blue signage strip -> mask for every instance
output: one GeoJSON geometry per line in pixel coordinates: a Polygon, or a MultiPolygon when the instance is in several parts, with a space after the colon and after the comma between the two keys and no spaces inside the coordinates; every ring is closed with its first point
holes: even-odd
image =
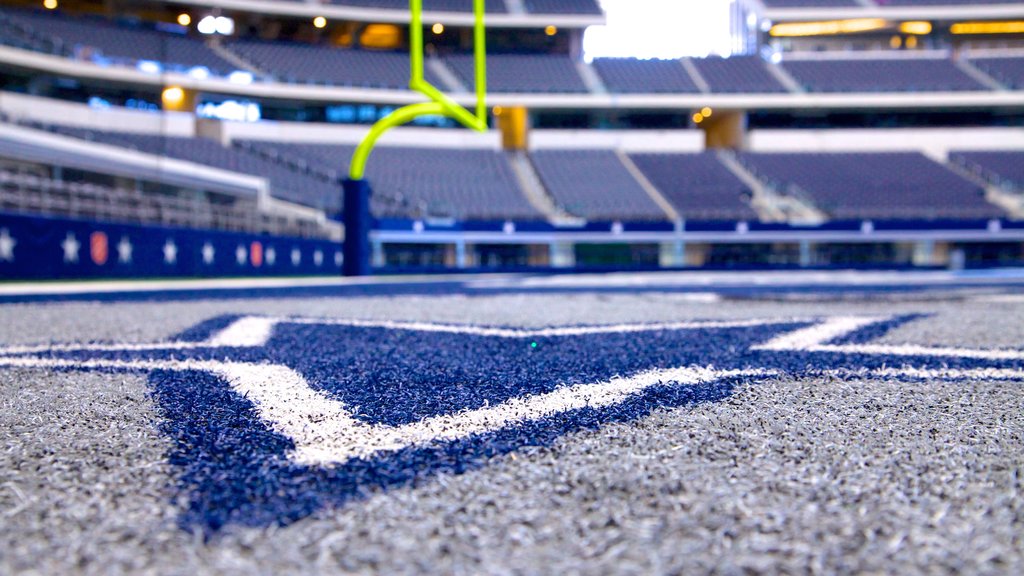
{"type": "Polygon", "coordinates": [[[281,276],[340,275],[342,260],[341,244],[328,241],[220,231],[109,223],[97,221],[22,215],[0,212],[0,279],[34,279],[180,277],[281,276]]]}

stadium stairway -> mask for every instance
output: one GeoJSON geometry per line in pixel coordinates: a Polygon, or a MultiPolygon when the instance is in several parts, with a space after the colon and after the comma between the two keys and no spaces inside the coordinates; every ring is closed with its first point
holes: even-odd
{"type": "Polygon", "coordinates": [[[527,153],[523,151],[510,151],[506,154],[520,190],[529,203],[545,217],[551,224],[569,226],[582,224],[583,220],[560,209],[545,188],[527,153]]]}
{"type": "Polygon", "coordinates": [[[711,89],[706,79],[701,74],[691,58],[683,58],[679,60],[680,63],[692,80],[702,94],[709,94],[711,89]]]}
{"type": "Polygon", "coordinates": [[[238,67],[238,69],[248,72],[259,78],[265,78],[269,76],[268,73],[255,64],[226,48],[217,37],[214,37],[207,42],[207,47],[216,54],[226,61],[238,67]]]}
{"type": "Polygon", "coordinates": [[[967,59],[959,58],[953,61],[954,65],[960,70],[984,86],[992,90],[1005,92],[1009,89],[994,78],[977,67],[967,59]]]}
{"type": "Polygon", "coordinates": [[[751,206],[758,214],[761,221],[768,222],[790,222],[804,224],[818,224],[827,220],[827,216],[808,202],[794,196],[779,193],[763,183],[740,163],[732,152],[727,150],[721,150],[716,153],[719,161],[749,187],[752,193],[751,206]]]}
{"type": "Polygon", "coordinates": [[[638,167],[629,155],[620,149],[616,149],[616,153],[619,159],[626,168],[653,201],[663,210],[668,218],[674,222],[678,222],[681,218],[678,212],[666,198],[638,167]]]}
{"type": "Polygon", "coordinates": [[[470,90],[445,64],[441,59],[431,56],[426,58],[425,62],[425,66],[443,83],[445,88],[452,93],[468,93],[470,90]]]}
{"type": "Polygon", "coordinates": [[[771,76],[772,76],[790,92],[799,94],[807,92],[802,85],[794,78],[781,66],[770,64],[765,66],[765,68],[771,76]]]}
{"type": "Polygon", "coordinates": [[[583,62],[576,62],[576,68],[581,78],[591,93],[600,94],[607,94],[608,90],[600,76],[594,68],[594,67],[583,62]]]}
{"type": "Polygon", "coordinates": [[[1008,190],[972,172],[965,167],[954,161],[950,161],[943,163],[947,168],[961,177],[985,189],[985,198],[988,202],[1001,208],[1007,212],[1012,219],[1019,220],[1024,220],[1024,194],[1017,193],[1008,190]]]}

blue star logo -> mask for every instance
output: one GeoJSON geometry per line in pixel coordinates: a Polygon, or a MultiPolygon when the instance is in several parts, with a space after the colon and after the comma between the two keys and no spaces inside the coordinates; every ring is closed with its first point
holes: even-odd
{"type": "Polygon", "coordinates": [[[143,344],[98,343],[0,348],[0,366],[147,373],[163,417],[160,427],[174,440],[170,460],[179,469],[180,487],[190,502],[180,519],[184,528],[214,532],[229,524],[252,525],[286,524],[381,489],[408,485],[442,471],[459,473],[482,465],[490,458],[530,445],[546,445],[568,432],[639,418],[654,409],[717,401],[730,395],[737,385],[775,378],[895,379],[909,381],[982,379],[1024,381],[1024,351],[878,344],[879,336],[914,317],[857,316],[699,321],[528,329],[423,323],[286,317],[233,316],[214,318],[168,341],[143,344]]]}

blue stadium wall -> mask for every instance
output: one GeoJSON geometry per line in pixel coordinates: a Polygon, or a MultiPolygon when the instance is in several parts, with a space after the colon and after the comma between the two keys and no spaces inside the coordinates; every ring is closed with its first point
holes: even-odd
{"type": "Polygon", "coordinates": [[[269,276],[339,275],[341,268],[341,244],[327,241],[218,231],[107,223],[91,221],[0,213],[0,279],[52,279],[269,276]]]}

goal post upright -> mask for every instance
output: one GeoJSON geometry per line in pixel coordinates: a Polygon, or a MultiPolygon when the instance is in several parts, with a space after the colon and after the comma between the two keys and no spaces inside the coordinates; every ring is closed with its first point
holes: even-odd
{"type": "Polygon", "coordinates": [[[487,108],[485,0],[473,0],[474,18],[474,62],[476,103],[473,113],[425,80],[424,46],[422,16],[422,0],[410,0],[410,89],[427,97],[428,101],[399,108],[375,123],[356,149],[350,163],[348,177],[343,184],[343,222],[345,229],[343,249],[343,274],[347,276],[363,276],[371,273],[369,236],[372,220],[370,209],[371,185],[365,178],[366,164],[379,138],[390,129],[408,123],[419,117],[432,115],[452,118],[467,128],[482,132],[487,130],[487,108]]]}

